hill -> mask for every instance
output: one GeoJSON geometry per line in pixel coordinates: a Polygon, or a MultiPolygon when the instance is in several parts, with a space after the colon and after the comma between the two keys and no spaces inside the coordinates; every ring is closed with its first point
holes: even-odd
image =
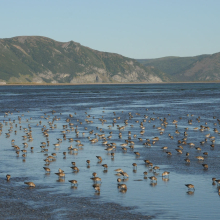
{"type": "Polygon", "coordinates": [[[219,81],[220,79],[220,53],[214,53],[216,54],[208,55],[203,55],[191,57],[167,57],[155,59],[142,59],[136,60],[147,67],[154,67],[159,69],[166,74],[166,75],[170,80],[175,82],[186,81],[219,81]]]}
{"type": "Polygon", "coordinates": [[[0,39],[0,82],[13,83],[78,83],[104,83],[127,82],[156,82],[169,81],[169,78],[161,71],[158,68],[144,65],[134,59],[127,58],[117,54],[97,51],[79,44],[73,41],[63,43],[45,37],[35,36],[21,36],[5,39],[0,39]]]}

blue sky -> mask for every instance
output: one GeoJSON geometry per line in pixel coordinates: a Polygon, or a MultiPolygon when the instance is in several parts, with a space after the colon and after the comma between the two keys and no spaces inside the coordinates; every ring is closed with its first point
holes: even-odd
{"type": "Polygon", "coordinates": [[[78,42],[82,45],[98,50],[102,51],[118,53],[131,58],[155,58],[167,56],[193,56],[203,54],[210,54],[220,52],[220,0],[77,0],[0,0],[0,38],[8,38],[16,36],[31,35],[45,36],[61,42],[66,42],[72,40],[78,42]]]}

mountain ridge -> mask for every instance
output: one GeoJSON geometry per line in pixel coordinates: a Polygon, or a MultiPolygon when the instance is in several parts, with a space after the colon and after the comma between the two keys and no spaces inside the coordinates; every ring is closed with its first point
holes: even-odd
{"type": "Polygon", "coordinates": [[[165,74],[156,68],[146,67],[135,60],[115,53],[102,52],[83,46],[79,43],[73,41],[65,42],[60,42],[46,37],[36,36],[16,36],[18,37],[0,39],[0,81],[6,83],[116,83],[139,82],[158,82],[169,81],[165,74]]]}
{"type": "Polygon", "coordinates": [[[211,55],[206,54],[189,57],[167,57],[152,59],[138,59],[136,60],[146,66],[153,66],[159,69],[166,74],[166,76],[170,78],[174,82],[184,82],[189,81],[193,82],[210,81],[219,81],[220,79],[220,53],[209,54],[211,55]]]}

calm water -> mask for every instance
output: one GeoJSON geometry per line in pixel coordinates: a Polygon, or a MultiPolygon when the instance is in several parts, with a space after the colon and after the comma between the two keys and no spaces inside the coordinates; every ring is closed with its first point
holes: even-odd
{"type": "MultiPolygon", "coordinates": [[[[216,185],[212,185],[212,177],[220,178],[220,147],[219,134],[212,129],[220,127],[218,122],[220,105],[220,84],[153,84],[151,85],[90,85],[68,86],[0,86],[0,120],[3,126],[0,138],[2,151],[0,156],[1,178],[5,178],[5,174],[10,173],[12,177],[22,176],[38,185],[48,186],[48,190],[52,193],[68,193],[72,196],[90,197],[103,202],[114,202],[127,206],[137,206],[135,210],[146,215],[156,215],[157,219],[216,219],[220,217],[219,207],[220,199],[216,185]],[[88,138],[96,138],[95,134],[105,134],[109,144],[114,141],[117,145],[114,160],[106,151],[101,139],[95,144],[91,144],[88,138]],[[121,168],[129,174],[129,179],[125,183],[128,189],[126,193],[121,193],[117,187],[117,178],[115,169],[121,168]],[[143,162],[145,158],[161,168],[157,174],[157,184],[151,184],[150,178],[144,179],[143,172],[147,171],[149,177],[154,175],[153,171],[143,162]],[[21,154],[17,156],[11,144],[12,138],[22,150],[24,142],[28,143],[27,156],[24,161],[21,154]],[[98,196],[94,191],[91,178],[93,172],[97,172],[98,176],[102,178],[101,192],[98,196]],[[47,175],[43,168],[45,164],[44,159],[53,152],[57,153],[56,161],[50,164],[51,173],[47,175]],[[174,150],[178,148],[178,140],[182,140],[187,127],[187,143],[193,142],[195,146],[183,145],[183,153],[179,154],[174,150]],[[42,129],[45,124],[45,129],[49,129],[49,143],[48,152],[42,152],[41,143],[46,140],[42,133],[42,129]],[[127,152],[123,152],[120,145],[128,138],[128,131],[131,131],[131,140],[135,142],[133,151],[127,146],[127,152]],[[84,146],[78,150],[77,154],[67,151],[69,146],[77,147],[76,141],[69,143],[68,138],[81,141],[84,146]],[[23,140],[25,133],[24,128],[28,128],[30,124],[32,131],[33,141],[23,140]],[[53,144],[57,143],[57,138],[63,138],[61,131],[69,129],[66,133],[67,140],[63,140],[59,147],[55,148],[53,144]],[[54,174],[59,168],[64,169],[66,176],[63,182],[59,181],[58,176],[54,174]],[[205,140],[205,135],[209,134],[215,137],[214,149],[209,146],[213,143],[208,139],[203,146],[199,143],[205,140]],[[168,124],[163,134],[158,130],[164,118],[167,118],[168,124]],[[74,116],[69,120],[74,124],[72,128],[63,129],[63,125],[70,125],[66,121],[70,113],[74,116]],[[189,195],[185,184],[194,184],[196,191],[189,195]],[[209,153],[203,162],[199,162],[195,157],[202,156],[204,151],[209,153]],[[72,172],[71,164],[74,160],[80,171],[76,173],[72,172]],[[209,126],[210,130],[201,131],[193,129],[202,125],[209,126]],[[73,188],[67,180],[78,179],[78,186],[73,188]],[[190,166],[184,162],[186,152],[190,153],[190,166]],[[170,171],[169,179],[162,179],[161,174],[165,171],[170,171]],[[161,147],[166,146],[173,156],[168,157],[161,147]],[[52,129],[49,124],[55,116],[58,120],[53,122],[57,127],[52,129]],[[127,118],[128,124],[124,130],[119,131],[117,126],[123,126],[127,118]],[[153,145],[151,139],[157,136],[161,139],[153,145]],[[151,147],[145,147],[146,138],[151,140],[151,147]],[[140,122],[143,122],[145,133],[141,135],[140,122]],[[109,169],[105,172],[101,165],[107,163],[109,169]],[[101,164],[98,163],[97,155],[102,156],[103,160],[101,164]],[[203,169],[202,163],[210,165],[207,171],[203,169]],[[5,135],[11,126],[12,130],[9,138],[5,135]],[[137,171],[133,170],[132,163],[137,163],[137,171]],[[140,157],[135,157],[134,151],[140,152],[140,157]],[[90,167],[85,163],[88,158],[91,162],[90,167]],[[103,116],[106,122],[102,124],[100,120],[103,116]],[[78,138],[75,132],[76,126],[79,132],[78,138]],[[109,132],[112,132],[112,138],[108,140],[109,132]],[[87,123],[85,119],[92,120],[94,123],[87,123]],[[178,121],[176,129],[173,119],[178,121]],[[200,147],[202,151],[197,151],[194,147],[200,147]],[[18,121],[18,115],[22,118],[19,125],[18,121]],[[122,134],[122,138],[117,137],[120,131],[122,134]],[[129,112],[134,117],[129,120],[129,112]],[[117,123],[112,124],[114,117],[117,123]],[[173,139],[169,138],[169,134],[173,135],[173,139]],[[68,152],[65,158],[63,152],[68,152]],[[29,149],[34,146],[33,152],[29,149]],[[57,112],[52,114],[52,109],[57,112]],[[192,124],[187,123],[192,119],[192,124]],[[143,138],[142,142],[137,138],[143,138]],[[41,121],[42,125],[37,125],[41,121]],[[93,130],[93,134],[88,133],[93,130]],[[136,134],[136,139],[132,136],[136,134]],[[177,129],[180,133],[176,134],[177,129]]],[[[17,181],[18,186],[24,187],[23,181],[17,181]]]]}

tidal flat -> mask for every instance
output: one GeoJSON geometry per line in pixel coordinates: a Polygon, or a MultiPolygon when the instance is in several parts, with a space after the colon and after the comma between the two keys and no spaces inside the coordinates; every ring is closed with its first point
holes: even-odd
{"type": "Polygon", "coordinates": [[[58,86],[0,86],[1,156],[0,164],[1,170],[0,179],[1,203],[0,207],[1,215],[0,219],[203,219],[220,217],[218,210],[220,199],[218,191],[218,183],[211,178],[220,179],[219,172],[219,159],[220,155],[219,144],[219,130],[220,84],[182,84],[90,85],[58,86]],[[101,178],[101,182],[96,182],[91,179],[94,172],[101,178]],[[35,187],[30,187],[23,182],[34,182],[35,187]],[[185,184],[193,184],[195,189],[188,189],[185,184]],[[11,175],[10,181],[5,180],[7,173],[11,175]],[[77,180],[77,184],[71,184],[68,180],[77,180]],[[55,175],[61,173],[59,169],[63,170],[64,176],[55,175]],[[121,168],[120,173],[114,170],[121,168]],[[50,168],[47,172],[43,167],[50,168]],[[204,159],[198,161],[199,156],[204,159]],[[151,180],[153,176],[158,180],[151,180]],[[162,176],[165,171],[168,175],[162,176]],[[102,157],[100,161],[96,156],[102,157]]]}

